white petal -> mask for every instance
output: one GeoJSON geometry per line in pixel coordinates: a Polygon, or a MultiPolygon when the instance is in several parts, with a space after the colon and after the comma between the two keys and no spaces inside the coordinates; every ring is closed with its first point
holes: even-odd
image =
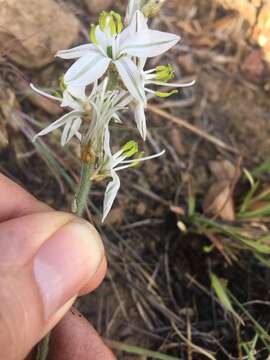
{"type": "Polygon", "coordinates": [[[69,134],[72,124],[72,119],[69,119],[65,124],[64,130],[63,130],[61,138],[61,145],[64,146],[66,145],[69,134]]]}
{"type": "Polygon", "coordinates": [[[140,11],[137,11],[134,15],[131,22],[129,26],[124,29],[118,36],[120,47],[120,52],[123,47],[122,44],[125,44],[128,40],[129,38],[133,36],[137,33],[143,31],[148,31],[147,20],[144,16],[140,11]]]}
{"type": "Polygon", "coordinates": [[[140,103],[136,104],[134,111],[135,119],[135,120],[137,127],[144,141],[146,139],[147,131],[146,125],[146,121],[145,112],[143,104],[140,103]]]}
{"type": "Polygon", "coordinates": [[[103,210],[103,215],[102,222],[104,221],[108,214],[111,209],[111,208],[116,197],[118,191],[120,187],[120,180],[116,172],[112,171],[111,173],[112,179],[113,180],[109,182],[106,189],[104,197],[103,210]]]}
{"type": "Polygon", "coordinates": [[[89,55],[88,54],[82,57],[73,64],[66,73],[64,77],[64,81],[68,84],[72,83],[74,85],[78,85],[85,86],[93,82],[101,77],[106,71],[108,67],[111,60],[99,52],[95,51],[89,55]]]}
{"type": "Polygon", "coordinates": [[[96,31],[96,37],[98,45],[99,47],[100,45],[106,54],[106,51],[108,46],[112,46],[113,38],[112,36],[106,36],[105,32],[100,29],[100,26],[97,26],[96,31]]]}
{"type": "Polygon", "coordinates": [[[108,126],[106,126],[104,132],[104,149],[105,155],[107,155],[110,159],[112,155],[110,147],[110,134],[108,126]]]}
{"type": "Polygon", "coordinates": [[[81,118],[77,117],[72,123],[66,142],[69,142],[73,136],[77,136],[79,139],[79,140],[81,139],[81,135],[79,131],[81,124],[82,121],[81,118]]]}
{"type": "Polygon", "coordinates": [[[35,141],[37,137],[45,135],[50,132],[62,126],[68,122],[73,118],[80,115],[81,113],[77,111],[72,111],[68,113],[67,113],[44,129],[37,134],[35,136],[33,140],[34,141],[35,141]]]}
{"type": "Polygon", "coordinates": [[[74,110],[81,111],[82,113],[83,109],[82,106],[79,102],[74,99],[68,91],[65,91],[63,94],[63,100],[61,104],[62,107],[68,107],[74,110]]]}
{"type": "Polygon", "coordinates": [[[80,140],[81,136],[81,133],[80,135],[79,130],[81,123],[81,118],[77,117],[75,117],[70,119],[66,122],[61,138],[61,145],[63,146],[67,144],[71,139],[73,136],[77,136],[80,140]]]}
{"type": "Polygon", "coordinates": [[[126,41],[121,44],[121,51],[126,53],[132,56],[136,56],[140,58],[154,57],[160,55],[168,50],[176,44],[180,39],[180,37],[174,34],[153,30],[146,30],[129,37],[126,41]]]}
{"type": "Polygon", "coordinates": [[[30,84],[31,89],[43,96],[44,96],[50,99],[58,101],[62,101],[63,100],[59,97],[54,96],[43,91],[37,88],[31,83],[30,84]]]}
{"type": "Polygon", "coordinates": [[[141,9],[142,7],[142,0],[129,0],[125,21],[127,24],[131,24],[133,19],[134,19],[135,13],[141,9]]]}
{"type": "Polygon", "coordinates": [[[132,96],[138,101],[143,103],[144,104],[146,103],[146,99],[145,95],[143,82],[139,72],[136,66],[133,62],[132,60],[127,57],[123,57],[118,60],[114,62],[119,73],[126,87],[132,96]]]}
{"type": "Polygon", "coordinates": [[[95,46],[92,44],[84,44],[67,50],[61,50],[57,52],[56,56],[65,59],[71,59],[78,58],[90,53],[94,50],[95,50],[95,46]]]}
{"type": "Polygon", "coordinates": [[[132,19],[132,21],[130,25],[134,30],[135,28],[135,32],[139,32],[143,31],[148,30],[147,20],[148,22],[148,20],[143,14],[140,10],[137,10],[132,19]]]}
{"type": "Polygon", "coordinates": [[[85,86],[75,86],[71,84],[71,85],[68,86],[66,90],[76,98],[79,99],[83,100],[86,99],[85,88],[85,86]]]}
{"type": "Polygon", "coordinates": [[[108,158],[107,165],[106,163],[106,167],[108,171],[112,171],[115,166],[116,166],[123,161],[126,157],[126,155],[121,155],[123,154],[123,150],[121,149],[114,154],[112,155],[110,147],[110,136],[109,127],[107,126],[105,127],[104,136],[104,142],[103,147],[104,145],[104,151],[108,158]]]}
{"type": "Polygon", "coordinates": [[[83,102],[87,101],[87,98],[85,94],[85,87],[79,86],[73,86],[72,84],[67,87],[63,94],[63,100],[61,104],[62,107],[68,107],[72,109],[80,111],[84,111],[82,104],[83,102]]]}

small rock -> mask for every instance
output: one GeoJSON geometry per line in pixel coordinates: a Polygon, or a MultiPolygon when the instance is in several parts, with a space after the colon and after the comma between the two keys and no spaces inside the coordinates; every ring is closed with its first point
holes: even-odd
{"type": "Polygon", "coordinates": [[[0,53],[5,55],[15,62],[27,68],[39,68],[52,62],[57,51],[61,49],[69,48],[77,37],[79,30],[79,22],[76,17],[64,10],[64,7],[60,7],[54,0],[29,0],[25,1],[11,0],[0,0],[0,53]]]}
{"type": "Polygon", "coordinates": [[[85,4],[90,12],[94,14],[99,14],[102,10],[106,10],[107,9],[111,6],[113,1],[111,0],[84,0],[85,4]]]}

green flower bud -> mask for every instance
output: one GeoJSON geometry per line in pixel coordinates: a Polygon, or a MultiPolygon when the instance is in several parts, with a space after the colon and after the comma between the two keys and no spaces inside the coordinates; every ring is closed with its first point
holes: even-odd
{"type": "Polygon", "coordinates": [[[143,6],[142,11],[145,17],[153,17],[157,15],[160,11],[162,6],[166,0],[150,0],[143,6]]]}

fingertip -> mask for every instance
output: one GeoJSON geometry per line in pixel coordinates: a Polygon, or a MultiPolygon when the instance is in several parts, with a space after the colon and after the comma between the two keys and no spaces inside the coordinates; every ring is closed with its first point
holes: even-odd
{"type": "Polygon", "coordinates": [[[80,291],[79,294],[81,296],[89,293],[93,291],[100,285],[104,278],[106,274],[107,270],[107,260],[105,254],[104,256],[98,268],[98,269],[94,275],[90,277],[88,281],[83,287],[80,291]]]}

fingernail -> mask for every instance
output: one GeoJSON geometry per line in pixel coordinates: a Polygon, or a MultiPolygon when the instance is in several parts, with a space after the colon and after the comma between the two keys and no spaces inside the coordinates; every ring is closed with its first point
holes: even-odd
{"type": "Polygon", "coordinates": [[[35,278],[40,291],[43,302],[45,321],[49,318],[68,301],[75,296],[97,270],[103,257],[103,246],[100,238],[98,234],[90,224],[85,221],[78,220],[66,224],[55,233],[45,242],[35,255],[33,262],[33,269],[35,278]]]}

